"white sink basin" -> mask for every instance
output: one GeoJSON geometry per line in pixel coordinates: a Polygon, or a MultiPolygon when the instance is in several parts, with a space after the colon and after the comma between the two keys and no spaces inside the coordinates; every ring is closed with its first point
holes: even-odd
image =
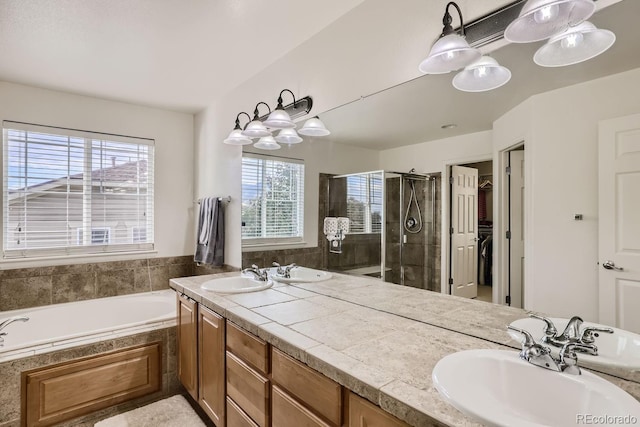
{"type": "MultiPolygon", "coordinates": [[[[578,353],[578,361],[589,366],[597,367],[604,366],[624,368],[633,371],[640,371],[640,335],[624,330],[613,328],[614,334],[602,333],[598,333],[598,337],[595,340],[595,344],[598,348],[598,356],[594,356],[582,353],[578,353]]],[[[545,325],[542,321],[531,318],[524,318],[512,322],[511,326],[526,330],[530,333],[537,342],[541,342],[541,340],[544,335],[543,329],[545,325]]],[[[557,318],[550,319],[561,333],[567,325],[569,319],[557,318]]],[[[586,322],[581,325],[581,330],[586,327],[609,327],[604,325],[586,322]]],[[[518,342],[522,341],[522,335],[510,331],[510,335],[518,342]]],[[[558,354],[559,348],[549,345],[554,355],[558,354]]]]}
{"type": "Polygon", "coordinates": [[[588,424],[585,418],[579,423],[581,414],[592,416],[623,416],[640,418],[640,402],[610,382],[583,370],[581,375],[560,373],[535,366],[519,358],[517,351],[490,350],[470,350],[452,354],[441,359],[436,365],[432,374],[434,385],[446,401],[462,412],[489,426],[527,427],[540,426],[569,426],[588,424]]]}
{"type": "Polygon", "coordinates": [[[271,269],[271,277],[272,279],[281,283],[300,283],[321,282],[329,279],[333,276],[330,272],[319,270],[303,267],[296,267],[290,271],[290,278],[286,278],[279,276],[275,273],[276,269],[271,269]]]}
{"type": "Polygon", "coordinates": [[[273,282],[271,280],[265,281],[254,280],[254,278],[242,276],[235,276],[231,277],[219,278],[208,280],[201,285],[201,289],[220,293],[231,294],[253,292],[267,289],[273,286],[273,282]]]}

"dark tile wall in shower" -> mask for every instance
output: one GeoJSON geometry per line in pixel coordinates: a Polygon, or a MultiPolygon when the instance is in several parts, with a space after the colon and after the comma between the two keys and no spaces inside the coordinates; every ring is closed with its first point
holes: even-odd
{"type": "Polygon", "coordinates": [[[206,269],[195,266],[192,255],[187,256],[169,257],[107,262],[24,268],[0,270],[0,311],[4,311],[46,305],[158,290],[169,288],[169,279],[197,274],[209,274],[215,272],[231,271],[230,267],[206,269]]]}
{"type": "MultiPolygon", "coordinates": [[[[405,181],[403,198],[400,191],[401,182],[399,177],[386,178],[387,193],[386,198],[387,206],[385,223],[387,228],[386,243],[386,269],[385,280],[394,283],[401,283],[401,264],[404,268],[404,285],[440,292],[440,286],[440,206],[440,179],[439,174],[428,181],[414,181],[416,195],[419,203],[422,220],[422,229],[417,233],[407,232],[404,228],[406,210],[411,193],[411,186],[405,181]],[[406,234],[406,244],[402,242],[406,234]]],[[[414,202],[408,216],[419,220],[418,213],[414,202]]]]}

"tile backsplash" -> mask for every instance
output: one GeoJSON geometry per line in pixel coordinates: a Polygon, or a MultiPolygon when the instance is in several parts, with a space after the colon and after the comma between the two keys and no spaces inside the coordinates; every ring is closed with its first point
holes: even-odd
{"type": "Polygon", "coordinates": [[[170,279],[180,277],[228,271],[232,269],[226,266],[217,268],[195,266],[192,255],[184,256],[142,259],[110,262],[79,264],[0,270],[0,311],[5,311],[38,306],[159,290],[168,288],[170,279]]]}

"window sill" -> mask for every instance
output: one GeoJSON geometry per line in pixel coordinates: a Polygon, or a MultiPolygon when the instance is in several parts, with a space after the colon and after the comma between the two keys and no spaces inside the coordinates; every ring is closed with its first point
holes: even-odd
{"type": "Polygon", "coordinates": [[[306,242],[302,241],[300,242],[292,242],[274,243],[252,244],[246,244],[242,246],[242,252],[252,252],[274,250],[295,249],[299,248],[310,247],[306,242]]]}

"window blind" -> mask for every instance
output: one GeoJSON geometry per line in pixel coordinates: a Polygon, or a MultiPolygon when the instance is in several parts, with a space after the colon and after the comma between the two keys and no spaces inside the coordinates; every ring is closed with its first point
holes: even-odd
{"type": "Polygon", "coordinates": [[[355,175],[346,177],[347,181],[347,216],[350,221],[350,233],[380,233],[382,228],[382,180],[381,176],[374,174],[366,174],[362,175],[355,175]]]}
{"type": "Polygon", "coordinates": [[[304,221],[304,165],[301,161],[244,153],[242,161],[242,233],[243,240],[257,242],[264,240],[302,239],[303,235],[304,221]]]}
{"type": "Polygon", "coordinates": [[[118,252],[123,251],[149,250],[153,248],[153,214],[154,140],[34,125],[5,121],[3,126],[3,253],[5,258],[118,252]]]}

